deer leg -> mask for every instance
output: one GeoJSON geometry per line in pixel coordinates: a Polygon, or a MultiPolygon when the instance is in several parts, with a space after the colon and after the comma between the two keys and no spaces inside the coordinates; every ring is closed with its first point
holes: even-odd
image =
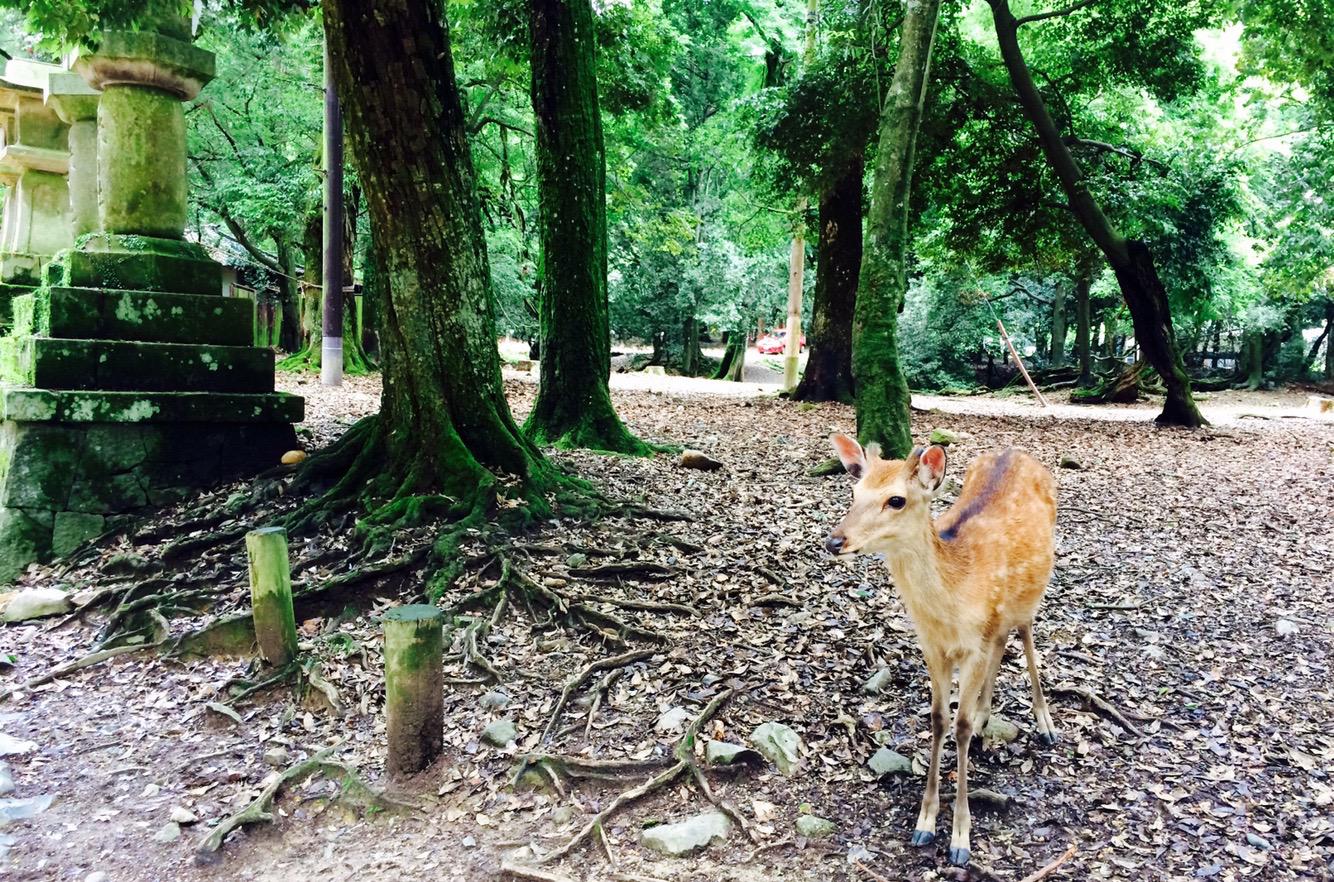
{"type": "Polygon", "coordinates": [[[1032,625],[1030,623],[1020,627],[1019,631],[1023,644],[1032,691],[1032,709],[1040,740],[1047,745],[1055,744],[1059,737],[1053,723],[1041,684],[1037,656],[1032,635],[1032,625]]]}
{"type": "Polygon", "coordinates": [[[963,866],[969,862],[971,818],[969,806],[967,777],[969,760],[969,749],[974,728],[973,722],[977,715],[986,677],[990,670],[991,654],[978,653],[970,658],[961,666],[959,704],[955,722],[957,757],[957,784],[949,858],[952,864],[963,866]]]}
{"type": "Polygon", "coordinates": [[[915,846],[929,845],[934,839],[939,796],[940,764],[944,738],[948,717],[948,705],[951,687],[951,667],[947,659],[942,656],[928,656],[927,663],[931,684],[931,727],[932,737],[929,767],[924,794],[911,842],[915,846]]]}
{"type": "Polygon", "coordinates": [[[980,734],[984,732],[989,722],[992,708],[994,687],[998,672],[1003,660],[1006,641],[1006,636],[997,640],[993,647],[980,699],[976,723],[976,731],[980,734]]]}

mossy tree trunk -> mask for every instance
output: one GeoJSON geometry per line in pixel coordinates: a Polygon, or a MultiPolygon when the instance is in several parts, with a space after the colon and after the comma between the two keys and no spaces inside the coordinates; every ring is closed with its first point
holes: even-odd
{"type": "Polygon", "coordinates": [[[607,284],[607,242],[605,196],[605,157],[596,79],[594,14],[590,0],[530,0],[531,98],[536,124],[536,156],[539,202],[539,237],[541,245],[540,318],[541,350],[539,392],[524,430],[539,444],[644,454],[650,449],[626,429],[615,412],[609,392],[610,348],[607,284]]]}
{"type": "MultiPolygon", "coordinates": [[[[1146,243],[1122,236],[1112,225],[1090,190],[1029,70],[1018,41],[1019,26],[1051,17],[1042,13],[1032,18],[1016,19],[1007,0],[989,0],[1002,59],[1025,114],[1033,124],[1049,165],[1061,184],[1073,213],[1111,264],[1132,317],[1136,339],[1144,355],[1163,380],[1167,393],[1164,407],[1156,421],[1161,425],[1202,426],[1205,422],[1192,397],[1189,381],[1175,340],[1167,294],[1146,243]]],[[[1072,12],[1085,4],[1074,4],[1060,13],[1072,12]]]]}
{"type": "Polygon", "coordinates": [[[1091,290],[1095,265],[1092,259],[1084,259],[1078,264],[1075,283],[1076,315],[1076,337],[1075,348],[1079,371],[1077,386],[1083,388],[1093,384],[1092,355],[1091,290]]]}
{"type": "Polygon", "coordinates": [[[1053,291],[1050,331],[1049,358],[1050,367],[1056,368],[1063,367],[1066,362],[1065,350],[1068,328],[1066,310],[1066,292],[1063,286],[1058,284],[1053,291]]]}
{"type": "Polygon", "coordinates": [[[725,347],[724,354],[712,379],[740,382],[744,374],[744,365],[748,340],[748,336],[745,330],[724,332],[724,339],[725,347]]]}
{"type": "MultiPolygon", "coordinates": [[[[322,362],[323,304],[323,215],[318,206],[307,214],[302,239],[303,274],[300,284],[300,334],[297,348],[277,366],[283,370],[296,371],[319,370],[322,362]]],[[[344,320],[342,325],[344,374],[361,376],[369,371],[369,363],[362,346],[360,324],[356,315],[354,296],[346,295],[343,299],[344,320]]],[[[343,276],[346,286],[350,286],[354,269],[352,246],[356,239],[357,191],[354,187],[352,194],[345,197],[343,216],[344,220],[343,276]]]]}
{"type": "Polygon", "coordinates": [[[840,177],[819,200],[819,242],[807,364],[800,383],[792,396],[795,400],[853,402],[855,389],[852,371],[852,329],[863,250],[862,232],[864,163],[861,156],[854,156],[840,177]]]}
{"type": "Polygon", "coordinates": [[[296,352],[299,347],[301,321],[300,304],[301,293],[299,283],[295,277],[296,267],[294,250],[290,242],[284,239],[277,242],[278,252],[278,261],[283,275],[279,279],[281,294],[281,317],[279,341],[279,348],[288,353],[296,352]]]}
{"type": "Polygon", "coordinates": [[[365,192],[375,250],[383,265],[381,347],[384,357],[381,413],[357,434],[361,452],[345,481],[370,480],[362,496],[396,499],[406,505],[419,494],[443,495],[457,511],[472,511],[493,495],[497,472],[517,477],[534,513],[544,512],[542,493],[558,477],[539,449],[522,435],[504,398],[486,251],[465,124],[442,4],[426,0],[328,0],[322,5],[326,38],[346,125],[347,141],[365,192]]]}
{"type": "Polygon", "coordinates": [[[908,4],[901,28],[900,51],[881,117],[869,212],[852,329],[852,367],[856,390],[857,433],[861,443],[877,442],[887,456],[903,457],[911,450],[910,395],[899,361],[897,342],[898,316],[906,296],[906,264],[909,235],[908,211],[915,149],[929,78],[930,61],[939,13],[939,0],[917,0],[908,4]]]}

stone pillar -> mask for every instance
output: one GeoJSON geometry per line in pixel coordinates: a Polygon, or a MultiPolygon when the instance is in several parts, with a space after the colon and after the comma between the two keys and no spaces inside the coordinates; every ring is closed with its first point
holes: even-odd
{"type": "Polygon", "coordinates": [[[96,227],[47,263],[40,286],[13,299],[13,331],[0,342],[0,556],[0,582],[11,580],[33,561],[64,555],[122,518],[197,493],[199,489],[274,466],[297,442],[291,423],[303,418],[303,400],[274,390],[274,361],[269,349],[253,346],[253,302],[221,296],[222,268],[197,244],[186,240],[186,146],[182,101],[193,98],[213,73],[213,55],[190,44],[188,28],[176,26],[164,30],[99,34],[96,53],[75,55],[74,71],[101,95],[96,112],[96,146],[89,151],[88,108],[57,97],[52,102],[77,127],[73,142],[74,196],[65,200],[80,230],[96,227]],[[84,172],[95,155],[96,186],[84,172]],[[89,204],[97,205],[97,220],[92,222],[89,204]]]}
{"type": "Polygon", "coordinates": [[[0,78],[0,183],[7,185],[0,245],[0,302],[1,320],[8,323],[8,302],[15,294],[14,288],[35,285],[43,266],[55,252],[72,244],[69,201],[65,176],[68,169],[67,128],[43,99],[47,77],[61,68],[31,61],[11,60],[5,64],[4,76],[0,78]]]}
{"type": "Polygon", "coordinates": [[[221,290],[221,268],[201,247],[182,238],[187,216],[186,138],[182,101],[193,99],[214,74],[213,55],[189,42],[189,27],[175,22],[159,31],[103,32],[97,36],[97,51],[75,53],[72,67],[101,96],[97,110],[97,172],[98,232],[84,237],[73,251],[63,256],[53,281],[66,286],[160,291],[212,295],[221,290]]]}
{"type": "Polygon", "coordinates": [[[46,103],[68,127],[69,170],[68,177],[71,234],[75,240],[100,228],[98,216],[97,120],[99,94],[77,74],[63,70],[50,74],[47,81],[46,103]]]}

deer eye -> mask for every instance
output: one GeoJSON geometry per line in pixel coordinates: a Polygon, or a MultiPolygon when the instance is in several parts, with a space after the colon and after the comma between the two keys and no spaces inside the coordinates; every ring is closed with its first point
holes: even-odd
{"type": "Polygon", "coordinates": [[[903,509],[906,504],[906,499],[901,496],[890,496],[885,504],[885,507],[890,509],[899,510],[903,509]]]}

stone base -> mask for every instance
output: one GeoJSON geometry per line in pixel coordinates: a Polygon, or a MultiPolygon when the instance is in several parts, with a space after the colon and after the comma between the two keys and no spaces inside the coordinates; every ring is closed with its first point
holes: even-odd
{"type": "Polygon", "coordinates": [[[17,300],[22,297],[28,295],[33,291],[33,287],[28,285],[8,283],[0,283],[0,329],[9,330],[13,325],[13,311],[17,300]]]}
{"type": "Polygon", "coordinates": [[[53,288],[95,288],[135,291],[170,292],[178,294],[220,295],[222,291],[222,266],[210,259],[200,245],[180,240],[98,233],[82,237],[76,247],[58,253],[44,269],[46,285],[53,288]]]}
{"type": "Polygon", "coordinates": [[[32,563],[67,554],[83,542],[103,532],[114,519],[180,500],[201,489],[271,467],[297,443],[292,425],[282,422],[186,423],[35,423],[6,420],[0,427],[0,583],[14,580],[32,563]]]}

